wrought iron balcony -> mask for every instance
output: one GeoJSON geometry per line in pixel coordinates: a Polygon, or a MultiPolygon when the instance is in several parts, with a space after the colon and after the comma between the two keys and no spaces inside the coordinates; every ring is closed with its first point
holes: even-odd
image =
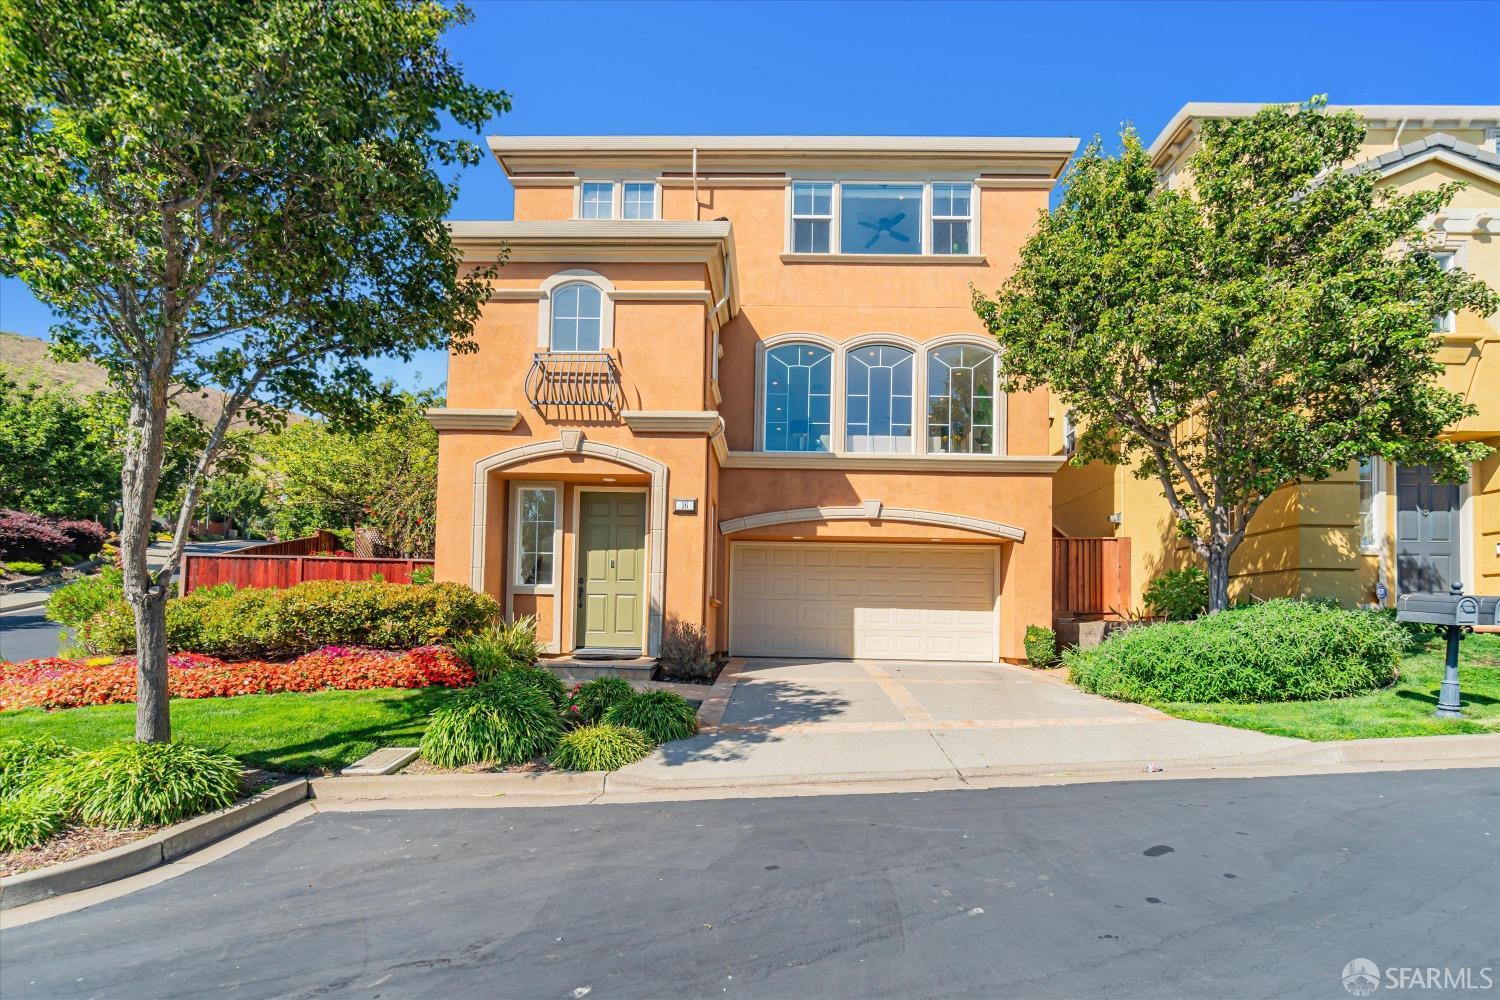
{"type": "Polygon", "coordinates": [[[620,378],[613,359],[609,354],[591,352],[536,352],[526,379],[526,397],[537,409],[544,412],[549,408],[566,408],[618,412],[620,405],[620,378]]]}

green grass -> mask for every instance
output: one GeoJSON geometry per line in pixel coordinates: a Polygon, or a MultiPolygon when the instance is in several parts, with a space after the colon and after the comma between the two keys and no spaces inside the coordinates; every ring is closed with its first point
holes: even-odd
{"type": "MultiPolygon", "coordinates": [[[[382,746],[417,746],[432,711],[448,703],[457,691],[434,686],[426,689],[385,689],[239,696],[230,698],[174,699],[171,706],[173,739],[223,751],[253,765],[284,772],[315,773],[336,771],[382,746]]],[[[39,709],[0,712],[0,739],[47,735],[84,750],[133,737],[135,704],[117,704],[49,712],[39,709]]]]}
{"type": "Polygon", "coordinates": [[[1467,635],[1460,644],[1459,672],[1464,718],[1452,721],[1433,717],[1443,670],[1445,645],[1443,639],[1429,632],[1417,637],[1418,648],[1402,660],[1398,682],[1387,688],[1353,697],[1321,701],[1236,704],[1164,703],[1153,706],[1179,718],[1256,730],[1267,733],[1310,740],[1332,740],[1500,732],[1500,634],[1467,635]]]}

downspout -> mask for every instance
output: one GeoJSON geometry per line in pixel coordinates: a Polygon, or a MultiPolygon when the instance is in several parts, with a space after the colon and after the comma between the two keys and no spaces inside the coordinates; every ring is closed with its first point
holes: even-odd
{"type": "Polygon", "coordinates": [[[1401,137],[1408,120],[1403,118],[1398,125],[1395,134],[1393,145],[1393,150],[1400,148],[1401,142],[1401,137]]]}
{"type": "Polygon", "coordinates": [[[692,176],[692,187],[694,196],[695,218],[697,221],[700,213],[700,206],[698,182],[698,150],[695,145],[692,149],[692,162],[691,166],[692,176]]]}

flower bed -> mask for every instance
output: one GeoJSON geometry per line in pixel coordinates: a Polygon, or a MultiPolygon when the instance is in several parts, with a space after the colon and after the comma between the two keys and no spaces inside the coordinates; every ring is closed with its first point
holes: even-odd
{"type": "MultiPolygon", "coordinates": [[[[402,652],[353,647],[327,646],[285,662],[255,660],[231,662],[200,654],[180,653],[168,657],[169,691],[174,698],[198,698],[327,690],[360,690],[376,688],[464,687],[475,683],[474,671],[450,650],[443,647],[422,647],[402,652]]],[[[137,668],[133,657],[97,657],[83,660],[53,658],[0,664],[0,710],[34,707],[57,709],[135,701],[137,668]]]]}

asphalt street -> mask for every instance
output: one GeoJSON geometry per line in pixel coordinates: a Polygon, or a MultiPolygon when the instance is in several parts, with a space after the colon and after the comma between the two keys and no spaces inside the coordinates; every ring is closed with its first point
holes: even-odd
{"type": "Polygon", "coordinates": [[[1475,984],[1500,965],[1500,770],[1454,770],[1293,778],[1137,782],[998,790],[568,807],[319,813],[180,877],[93,907],[0,933],[0,995],[7,997],[591,997],[834,997],[909,996],[1344,997],[1343,969],[1358,957],[1382,970],[1414,967],[1465,970],[1475,984]]]}

